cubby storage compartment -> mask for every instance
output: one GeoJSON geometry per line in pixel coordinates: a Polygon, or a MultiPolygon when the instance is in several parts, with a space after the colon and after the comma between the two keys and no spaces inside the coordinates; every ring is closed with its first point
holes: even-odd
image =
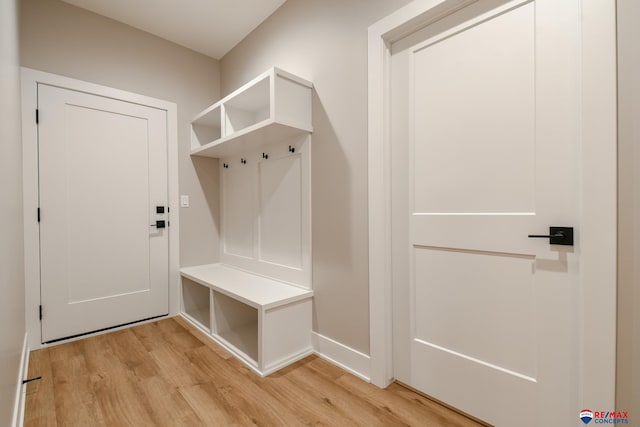
{"type": "Polygon", "coordinates": [[[219,292],[213,291],[214,313],[214,324],[213,333],[217,335],[244,354],[253,361],[258,361],[258,310],[255,308],[238,301],[219,292]]]}
{"type": "Polygon", "coordinates": [[[182,291],[183,313],[191,319],[198,326],[207,331],[211,331],[210,293],[210,289],[183,277],[182,280],[182,291]]]}
{"type": "Polygon", "coordinates": [[[199,114],[191,123],[191,149],[195,150],[218,140],[222,137],[221,107],[218,104],[217,106],[213,106],[199,114]]]}
{"type": "Polygon", "coordinates": [[[231,135],[246,128],[259,123],[270,118],[270,80],[268,76],[248,88],[223,102],[225,114],[225,135],[231,135]]]}

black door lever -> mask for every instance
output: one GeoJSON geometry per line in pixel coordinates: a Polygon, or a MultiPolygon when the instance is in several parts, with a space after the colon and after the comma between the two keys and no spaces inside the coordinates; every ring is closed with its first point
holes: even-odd
{"type": "Polygon", "coordinates": [[[561,245],[574,246],[574,240],[573,233],[574,235],[573,227],[549,227],[549,235],[528,235],[529,238],[547,238],[550,240],[549,243],[555,245],[561,245]]]}

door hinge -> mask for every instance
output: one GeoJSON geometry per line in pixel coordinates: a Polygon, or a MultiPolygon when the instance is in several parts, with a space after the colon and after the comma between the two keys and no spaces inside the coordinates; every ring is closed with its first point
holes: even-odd
{"type": "Polygon", "coordinates": [[[37,222],[40,223],[41,217],[40,209],[38,206],[37,211],[37,222]]]}
{"type": "Polygon", "coordinates": [[[39,111],[40,110],[36,109],[36,124],[39,124],[39,111]]]}
{"type": "Polygon", "coordinates": [[[39,320],[42,320],[43,316],[43,309],[42,305],[39,305],[39,320]]]}

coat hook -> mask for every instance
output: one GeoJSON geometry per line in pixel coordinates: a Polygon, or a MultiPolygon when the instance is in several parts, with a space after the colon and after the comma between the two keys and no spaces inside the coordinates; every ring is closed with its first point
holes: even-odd
{"type": "Polygon", "coordinates": [[[290,145],[288,149],[289,152],[291,153],[295,153],[295,147],[294,147],[290,145]]]}
{"type": "Polygon", "coordinates": [[[223,163],[223,167],[226,169],[230,168],[229,167],[228,163],[223,163]]]}
{"type": "Polygon", "coordinates": [[[262,158],[264,159],[268,159],[269,157],[269,155],[267,153],[263,152],[262,154],[262,158]]]}
{"type": "Polygon", "coordinates": [[[242,158],[241,159],[241,163],[244,165],[246,165],[247,161],[246,159],[242,158]]]}

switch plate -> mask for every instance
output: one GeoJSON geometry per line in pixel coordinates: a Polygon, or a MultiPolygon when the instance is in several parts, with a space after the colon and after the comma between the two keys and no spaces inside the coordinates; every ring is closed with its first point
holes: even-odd
{"type": "Polygon", "coordinates": [[[189,197],[188,195],[181,195],[180,198],[180,206],[183,208],[187,208],[190,206],[189,197]]]}

